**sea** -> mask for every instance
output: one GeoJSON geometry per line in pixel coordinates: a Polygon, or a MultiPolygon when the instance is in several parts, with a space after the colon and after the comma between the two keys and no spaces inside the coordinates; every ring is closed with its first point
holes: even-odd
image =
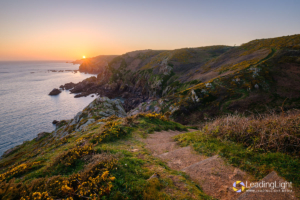
{"type": "Polygon", "coordinates": [[[75,65],[61,61],[44,61],[6,62],[2,61],[0,64],[0,156],[7,150],[26,141],[31,140],[36,137],[39,132],[51,132],[56,128],[52,123],[53,120],[71,119],[97,97],[91,95],[87,97],[74,98],[75,94],[70,94],[70,91],[65,90],[57,96],[48,96],[49,92],[54,88],[59,88],[59,86],[70,82],[77,83],[87,78],[95,75],[65,70],[78,70],[79,65],[75,65]],[[53,72],[48,70],[64,70],[63,72],[53,72]]]}

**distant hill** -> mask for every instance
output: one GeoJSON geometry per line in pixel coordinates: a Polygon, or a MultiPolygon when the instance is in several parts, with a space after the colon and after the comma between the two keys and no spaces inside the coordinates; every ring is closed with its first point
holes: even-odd
{"type": "Polygon", "coordinates": [[[81,72],[84,72],[93,74],[97,74],[101,72],[113,58],[118,57],[115,55],[99,55],[101,56],[91,57],[93,58],[88,58],[80,60],[79,64],[81,64],[79,68],[80,73],[81,72]]]}

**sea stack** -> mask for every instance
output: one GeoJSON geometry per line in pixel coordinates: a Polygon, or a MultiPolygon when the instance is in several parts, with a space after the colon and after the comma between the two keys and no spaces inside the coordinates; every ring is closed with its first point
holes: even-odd
{"type": "Polygon", "coordinates": [[[48,94],[52,96],[60,94],[61,92],[59,89],[55,88],[48,94]]]}

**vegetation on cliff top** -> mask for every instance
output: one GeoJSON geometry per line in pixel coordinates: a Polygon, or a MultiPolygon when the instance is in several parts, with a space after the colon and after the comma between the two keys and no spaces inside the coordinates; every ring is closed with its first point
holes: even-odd
{"type": "Polygon", "coordinates": [[[299,155],[300,131],[299,127],[300,121],[300,110],[279,114],[265,114],[258,116],[250,116],[248,117],[236,115],[223,116],[204,124],[201,130],[176,136],[175,139],[183,146],[192,145],[196,151],[207,156],[218,155],[224,158],[230,164],[248,172],[253,175],[258,179],[261,179],[274,170],[288,181],[293,183],[294,190],[300,186],[300,160],[299,155]]]}
{"type": "Polygon", "coordinates": [[[154,131],[165,130],[188,130],[184,126],[168,120],[164,115],[152,113],[148,114],[140,114],[135,116],[124,118],[120,118],[113,116],[98,121],[106,123],[100,125],[96,122],[90,125],[86,131],[76,132],[59,139],[54,139],[52,134],[47,135],[39,141],[33,140],[22,145],[14,152],[12,152],[0,161],[1,168],[0,183],[0,199],[55,199],[59,198],[66,199],[186,199],[193,196],[197,199],[201,198],[212,199],[207,196],[192,182],[182,174],[171,170],[163,163],[158,159],[151,156],[148,151],[143,148],[143,144],[135,139],[136,136],[142,137],[146,137],[154,131]],[[178,177],[182,181],[189,186],[189,191],[183,192],[169,177],[170,175],[178,177]],[[148,179],[156,172],[155,168],[161,168],[164,174],[160,174],[160,179],[148,179]]]}

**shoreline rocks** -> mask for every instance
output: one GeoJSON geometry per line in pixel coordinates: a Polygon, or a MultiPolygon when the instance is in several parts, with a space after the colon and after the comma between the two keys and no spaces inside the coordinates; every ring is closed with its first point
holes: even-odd
{"type": "Polygon", "coordinates": [[[63,90],[69,90],[74,88],[76,84],[72,82],[68,83],[64,84],[66,85],[61,85],[59,88],[63,90]]]}
{"type": "Polygon", "coordinates": [[[55,120],[51,123],[54,124],[54,125],[58,123],[60,122],[56,120],[55,120]]]}
{"type": "Polygon", "coordinates": [[[61,92],[59,89],[55,88],[49,93],[50,96],[54,96],[60,94],[61,92]]]}

